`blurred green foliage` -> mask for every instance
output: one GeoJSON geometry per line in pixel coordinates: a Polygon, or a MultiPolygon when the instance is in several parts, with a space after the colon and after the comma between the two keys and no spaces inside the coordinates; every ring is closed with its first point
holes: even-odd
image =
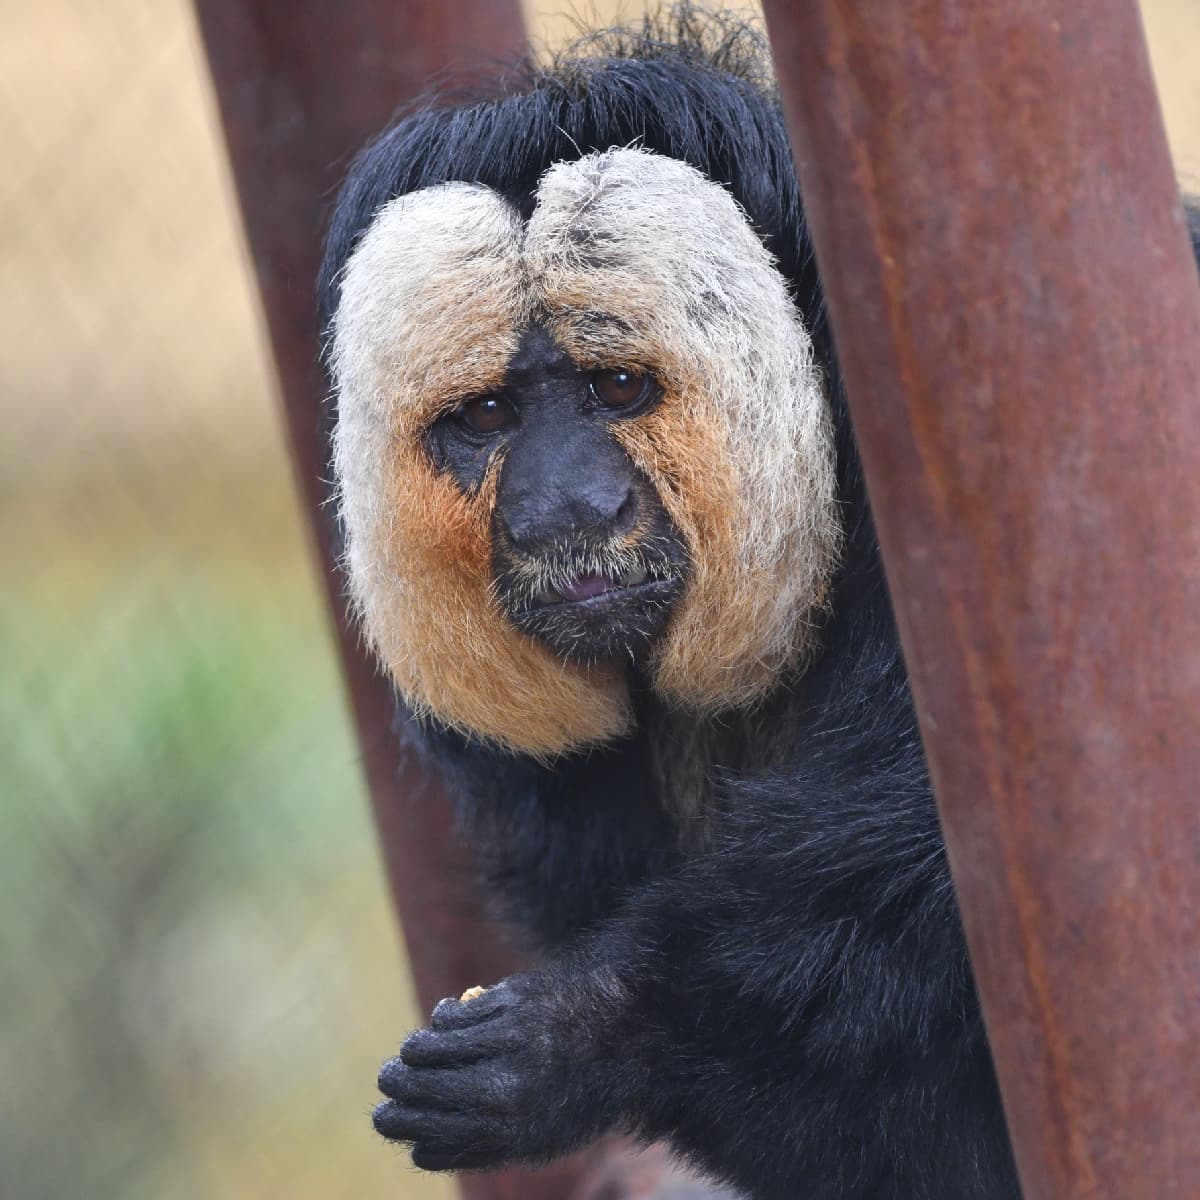
{"type": "MultiPolygon", "coordinates": [[[[247,506],[248,518],[192,524],[162,496],[140,496],[166,540],[106,520],[104,502],[94,499],[81,530],[2,526],[12,555],[0,599],[0,794],[3,798],[0,881],[0,1195],[13,1200],[165,1200],[176,1197],[336,1196],[445,1194],[444,1184],[422,1182],[369,1129],[374,1071],[413,1020],[329,637],[305,555],[275,496],[247,506]],[[54,547],[49,560],[36,557],[38,545],[54,547]]],[[[288,498],[278,469],[270,482],[288,498]]]]}

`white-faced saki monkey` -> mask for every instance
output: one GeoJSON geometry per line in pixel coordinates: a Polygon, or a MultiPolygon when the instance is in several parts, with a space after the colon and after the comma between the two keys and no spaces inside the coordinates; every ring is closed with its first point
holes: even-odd
{"type": "Polygon", "coordinates": [[[550,65],[524,67],[478,95],[428,100],[386,130],[356,161],[334,213],[321,285],[335,426],[332,451],[345,569],[363,631],[461,802],[460,823],[507,910],[544,952],[543,963],[467,1000],[446,1000],[382,1069],[376,1127],[431,1171],[547,1161],[616,1129],[667,1141],[700,1168],[756,1200],[1012,1200],[1020,1194],[783,120],[762,36],[744,24],[683,9],[634,30],[592,36],[550,65]]]}

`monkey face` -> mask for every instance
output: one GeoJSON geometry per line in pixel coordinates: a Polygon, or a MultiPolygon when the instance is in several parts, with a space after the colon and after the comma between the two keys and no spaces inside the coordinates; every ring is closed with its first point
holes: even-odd
{"type": "Polygon", "coordinates": [[[528,222],[503,197],[480,186],[450,183],[401,197],[380,209],[347,264],[335,321],[332,364],[340,411],[334,451],[351,589],[369,638],[413,709],[526,753],[547,757],[617,736],[630,728],[628,664],[637,664],[664,699],[702,713],[755,702],[811,649],[812,614],[823,600],[839,543],[829,418],[809,340],[777,269],[729,194],[684,163],[636,150],[616,150],[553,166],[543,178],[528,222]]]}
{"type": "Polygon", "coordinates": [[[551,648],[562,660],[587,664],[617,659],[642,664],[683,590],[688,553],[655,489],[612,435],[612,426],[644,414],[661,402],[663,392],[651,375],[623,368],[587,372],[580,369],[541,325],[525,330],[499,391],[469,398],[433,423],[425,442],[435,466],[450,473],[465,493],[480,488],[493,459],[500,458],[491,526],[493,586],[499,608],[515,628],[551,648]]]}

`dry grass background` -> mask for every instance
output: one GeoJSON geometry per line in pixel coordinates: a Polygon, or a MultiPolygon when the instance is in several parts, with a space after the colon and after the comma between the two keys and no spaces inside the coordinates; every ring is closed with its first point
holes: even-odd
{"type": "MultiPolygon", "coordinates": [[[[375,1064],[414,1019],[370,833],[357,759],[293,502],[276,416],[272,378],[195,29],[186,0],[0,0],[0,240],[0,540],[4,550],[0,613],[0,1015],[0,1195],[18,1200],[365,1195],[447,1196],[445,1185],[416,1177],[368,1132],[375,1064]]],[[[1185,178],[1200,179],[1200,1],[1147,0],[1144,9],[1176,159],[1185,178]]],[[[548,4],[528,3],[531,28],[552,41],[568,28],[548,4]]]]}

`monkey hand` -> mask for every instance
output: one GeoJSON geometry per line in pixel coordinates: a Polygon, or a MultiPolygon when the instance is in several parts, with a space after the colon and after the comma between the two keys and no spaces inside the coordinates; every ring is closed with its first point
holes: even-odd
{"type": "Polygon", "coordinates": [[[378,1087],[388,1098],[374,1110],[374,1128],[388,1139],[412,1143],[413,1164],[428,1170],[488,1169],[512,1162],[543,1162],[579,1147],[617,1123],[611,1066],[615,1057],[603,1048],[618,1007],[619,989],[587,986],[599,973],[546,969],[515,976],[468,1000],[444,999],[436,1006],[429,1026],[409,1036],[398,1056],[383,1064],[378,1087]]]}

